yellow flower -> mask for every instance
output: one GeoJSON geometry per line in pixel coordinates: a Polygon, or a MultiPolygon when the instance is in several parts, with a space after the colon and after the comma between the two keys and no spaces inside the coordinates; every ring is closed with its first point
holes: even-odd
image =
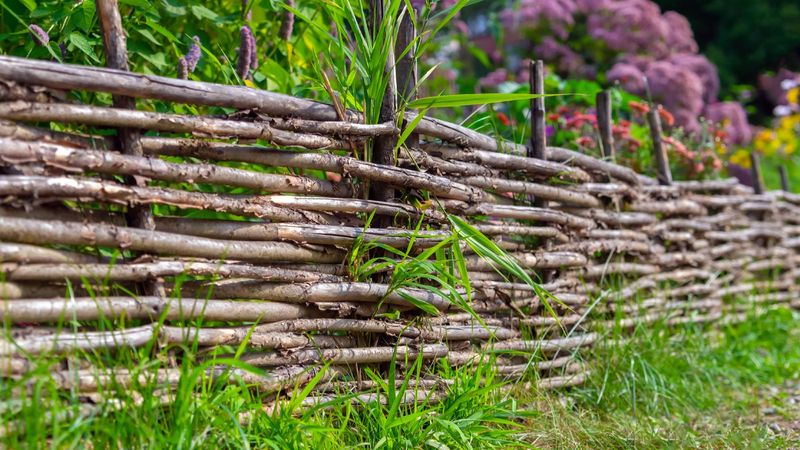
{"type": "Polygon", "coordinates": [[[770,156],[776,153],[780,149],[781,145],[777,133],[773,130],[766,129],[759,132],[754,139],[754,146],[759,152],[765,155],[770,156]]]}
{"type": "Polygon", "coordinates": [[[750,166],[750,159],[749,152],[743,149],[739,149],[730,156],[729,161],[734,164],[738,165],[742,167],[749,168],[750,166]]]}
{"type": "Polygon", "coordinates": [[[788,93],[786,94],[789,104],[795,105],[800,104],[800,87],[795,87],[786,92],[788,93]]]}

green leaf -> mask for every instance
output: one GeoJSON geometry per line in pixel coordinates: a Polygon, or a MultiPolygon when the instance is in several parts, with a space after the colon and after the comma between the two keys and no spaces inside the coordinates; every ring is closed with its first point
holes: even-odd
{"type": "Polygon", "coordinates": [[[175,16],[181,16],[186,15],[187,11],[185,6],[175,3],[170,0],[161,0],[164,10],[169,14],[175,16]]]}
{"type": "Polygon", "coordinates": [[[33,0],[19,0],[29,11],[33,11],[37,6],[36,2],[33,0]]]}
{"type": "Polygon", "coordinates": [[[119,3],[123,4],[137,8],[143,8],[149,10],[153,9],[152,3],[148,0],[119,0],[119,3]]]}
{"type": "Polygon", "coordinates": [[[408,103],[407,107],[421,109],[469,106],[508,102],[525,100],[529,100],[537,98],[573,95],[581,95],[579,94],[535,94],[513,93],[484,93],[482,94],[465,94],[443,95],[432,97],[427,97],[415,100],[408,103]]]}
{"type": "Polygon", "coordinates": [[[161,45],[160,43],[150,31],[146,29],[142,28],[138,28],[136,31],[143,36],[148,40],[151,42],[156,45],[161,45]]]}
{"type": "Polygon", "coordinates": [[[74,32],[69,35],[69,42],[73,45],[80,50],[96,63],[100,63],[100,61],[94,50],[90,41],[83,35],[77,32],[74,32]]]}
{"type": "Polygon", "coordinates": [[[189,8],[191,8],[192,14],[200,20],[204,19],[208,19],[214,21],[219,17],[217,13],[201,5],[193,5],[189,8]]]}
{"type": "Polygon", "coordinates": [[[168,30],[159,24],[149,19],[145,22],[151,29],[165,37],[171,42],[176,42],[177,40],[176,36],[168,30]]]}

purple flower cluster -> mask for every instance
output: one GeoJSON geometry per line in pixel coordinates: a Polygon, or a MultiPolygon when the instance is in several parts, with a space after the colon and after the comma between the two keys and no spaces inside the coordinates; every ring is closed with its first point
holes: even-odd
{"type": "Polygon", "coordinates": [[[200,40],[198,36],[193,36],[193,42],[189,50],[185,56],[185,58],[189,72],[194,72],[195,69],[201,57],[201,53],[200,40]]]}
{"type": "Polygon", "coordinates": [[[585,76],[590,74],[584,73],[588,66],[583,58],[568,46],[557,41],[550,36],[546,36],[542,40],[534,49],[534,53],[537,58],[549,61],[555,61],[557,70],[560,72],[572,75],[585,76]]]}
{"type": "Polygon", "coordinates": [[[240,32],[240,43],[238,60],[237,65],[237,73],[242,80],[249,79],[251,69],[257,68],[257,63],[256,40],[250,27],[246,25],[241,27],[240,32]]]}
{"type": "Polygon", "coordinates": [[[479,85],[483,87],[495,87],[500,84],[508,80],[508,71],[503,68],[499,68],[483,77],[479,81],[479,85]]]}
{"type": "Polygon", "coordinates": [[[618,0],[604,2],[599,8],[589,11],[586,19],[588,34],[592,37],[604,42],[610,49],[621,52],[639,54],[647,54],[659,57],[668,52],[666,43],[670,30],[667,24],[663,19],[659,7],[650,0],[618,0]]]}
{"type": "MultiPolygon", "coordinates": [[[[280,30],[279,35],[283,40],[288,41],[292,36],[295,18],[294,14],[287,10],[283,18],[280,30]]],[[[294,8],[296,5],[295,0],[287,0],[286,2],[287,6],[294,8]]]]}
{"type": "Polygon", "coordinates": [[[31,32],[33,34],[34,40],[36,43],[42,46],[47,46],[49,43],[49,36],[46,31],[36,24],[30,24],[28,28],[31,32]]]}
{"type": "Polygon", "coordinates": [[[566,39],[569,33],[569,28],[575,24],[574,16],[577,10],[574,0],[524,0],[519,3],[519,9],[509,8],[501,12],[500,18],[504,26],[507,30],[516,30],[523,26],[528,26],[532,24],[546,23],[553,34],[561,39],[566,39]]]}
{"type": "Polygon", "coordinates": [[[193,42],[187,53],[184,57],[179,58],[178,63],[177,77],[180,79],[188,79],[188,74],[194,72],[201,57],[201,53],[200,40],[198,36],[193,36],[192,40],[193,42]]]}
{"type": "Polygon", "coordinates": [[[706,106],[704,113],[705,118],[712,122],[721,124],[727,136],[728,141],[733,144],[742,145],[746,144],[752,139],[753,135],[752,129],[747,119],[747,115],[741,104],[734,102],[718,102],[706,106]]]}
{"type": "MultiPolygon", "coordinates": [[[[608,82],[618,83],[627,91],[640,95],[646,94],[646,79],[654,100],[660,102],[674,115],[677,124],[690,132],[700,130],[699,117],[706,107],[716,103],[720,86],[716,68],[705,56],[697,54],[698,48],[688,20],[677,12],[662,13],[658,5],[651,0],[522,0],[501,12],[500,16],[507,31],[506,42],[526,44],[522,33],[532,29],[533,34],[524,34],[534,40],[533,50],[536,57],[551,63],[558,72],[566,75],[593,78],[598,68],[607,69],[608,82]],[[592,38],[591,45],[586,44],[585,34],[592,38]]],[[[748,137],[746,132],[729,133],[737,139],[748,137]]]]}

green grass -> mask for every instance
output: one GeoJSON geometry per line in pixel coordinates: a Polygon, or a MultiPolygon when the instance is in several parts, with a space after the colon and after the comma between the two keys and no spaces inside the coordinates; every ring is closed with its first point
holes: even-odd
{"type": "MultiPolygon", "coordinates": [[[[378,380],[377,392],[386,402],[361,403],[344,391],[336,399],[309,409],[286,407],[264,414],[262,404],[271,400],[243,383],[223,384],[203,376],[190,351],[180,367],[183,376],[180,386],[161,403],[162,390],[150,380],[125,391],[112,385],[100,396],[113,402],[99,402],[92,411],[78,411],[86,396],[76,391],[57,391],[49,375],[53,359],[45,356],[34,361],[35,370],[21,379],[0,384],[0,419],[4,425],[3,443],[10,448],[211,448],[507,448],[513,446],[551,448],[785,448],[797,444],[788,436],[773,436],[766,430],[759,412],[766,405],[782,406],[762,396],[766,388],[797,379],[800,373],[800,348],[796,344],[800,329],[797,312],[777,308],[741,324],[723,327],[719,332],[692,326],[668,329],[659,326],[638,329],[622,343],[598,346],[589,359],[593,375],[585,386],[558,394],[521,390],[518,385],[509,385],[492,373],[490,360],[471,368],[451,368],[439,363],[402,361],[406,374],[403,385],[384,384],[376,373],[363,369],[364,379],[378,380]],[[399,400],[415,390],[415,381],[428,369],[454,381],[440,402],[405,405],[399,400]],[[13,395],[27,385],[27,395],[13,395]]],[[[97,362],[113,355],[125,368],[144,373],[165,365],[171,350],[141,349],[86,355],[97,362]]],[[[296,405],[310,392],[297,388],[292,396],[296,405]]],[[[390,375],[400,365],[392,363],[389,368],[390,375]]]]}

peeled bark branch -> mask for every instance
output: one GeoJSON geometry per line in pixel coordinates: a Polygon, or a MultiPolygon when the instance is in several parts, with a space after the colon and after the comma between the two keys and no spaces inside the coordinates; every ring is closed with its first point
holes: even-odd
{"type": "Polygon", "coordinates": [[[130,228],[117,227],[112,225],[31,220],[27,219],[5,218],[0,223],[0,239],[28,243],[44,242],[71,245],[96,245],[154,253],[206,258],[216,258],[265,262],[300,262],[337,263],[343,261],[344,252],[329,249],[315,250],[287,243],[273,242],[226,241],[130,228]]]}
{"type": "Polygon", "coordinates": [[[66,279],[79,280],[86,278],[91,280],[124,281],[144,281],[149,279],[180,275],[197,276],[207,276],[227,278],[247,278],[270,282],[336,282],[342,280],[339,276],[316,272],[275,267],[208,262],[158,261],[149,263],[101,264],[28,264],[17,266],[0,265],[0,271],[9,281],[41,281],[58,282],[66,279]]]}
{"type": "Polygon", "coordinates": [[[184,208],[193,208],[206,210],[221,211],[248,216],[253,216],[281,222],[305,222],[328,223],[334,221],[332,217],[311,212],[277,206],[271,202],[272,196],[240,196],[191,192],[172,189],[150,187],[124,186],[113,182],[90,179],[80,179],[64,177],[6,176],[0,179],[0,195],[34,198],[40,201],[46,199],[53,201],[68,198],[83,199],[87,198],[110,203],[125,204],[164,204],[184,208]]]}
{"type": "Polygon", "coordinates": [[[341,183],[334,184],[328,181],[298,176],[263,173],[215,165],[199,164],[170,163],[156,158],[124,155],[111,152],[72,148],[53,144],[29,143],[0,138],[0,160],[11,164],[28,163],[40,163],[62,169],[76,171],[83,170],[108,174],[138,176],[167,181],[195,183],[207,183],[243,187],[261,191],[321,195],[336,197],[353,197],[353,190],[349,185],[341,183]]]}
{"type": "Polygon", "coordinates": [[[298,147],[313,149],[346,149],[349,145],[339,140],[324,136],[296,133],[275,129],[266,124],[234,121],[198,116],[192,116],[80,105],[47,103],[43,104],[20,101],[13,102],[0,102],[0,117],[13,120],[30,121],[54,121],[111,127],[119,127],[180,133],[192,133],[216,137],[235,137],[265,140],[279,146],[298,147]]]}
{"type": "Polygon", "coordinates": [[[156,297],[98,297],[94,298],[0,300],[0,320],[7,320],[11,323],[47,323],[68,320],[90,321],[102,319],[115,320],[123,317],[127,320],[157,320],[162,316],[169,320],[189,320],[202,318],[207,321],[268,322],[324,316],[319,310],[298,304],[196,299],[189,298],[175,299],[156,297]]]}

